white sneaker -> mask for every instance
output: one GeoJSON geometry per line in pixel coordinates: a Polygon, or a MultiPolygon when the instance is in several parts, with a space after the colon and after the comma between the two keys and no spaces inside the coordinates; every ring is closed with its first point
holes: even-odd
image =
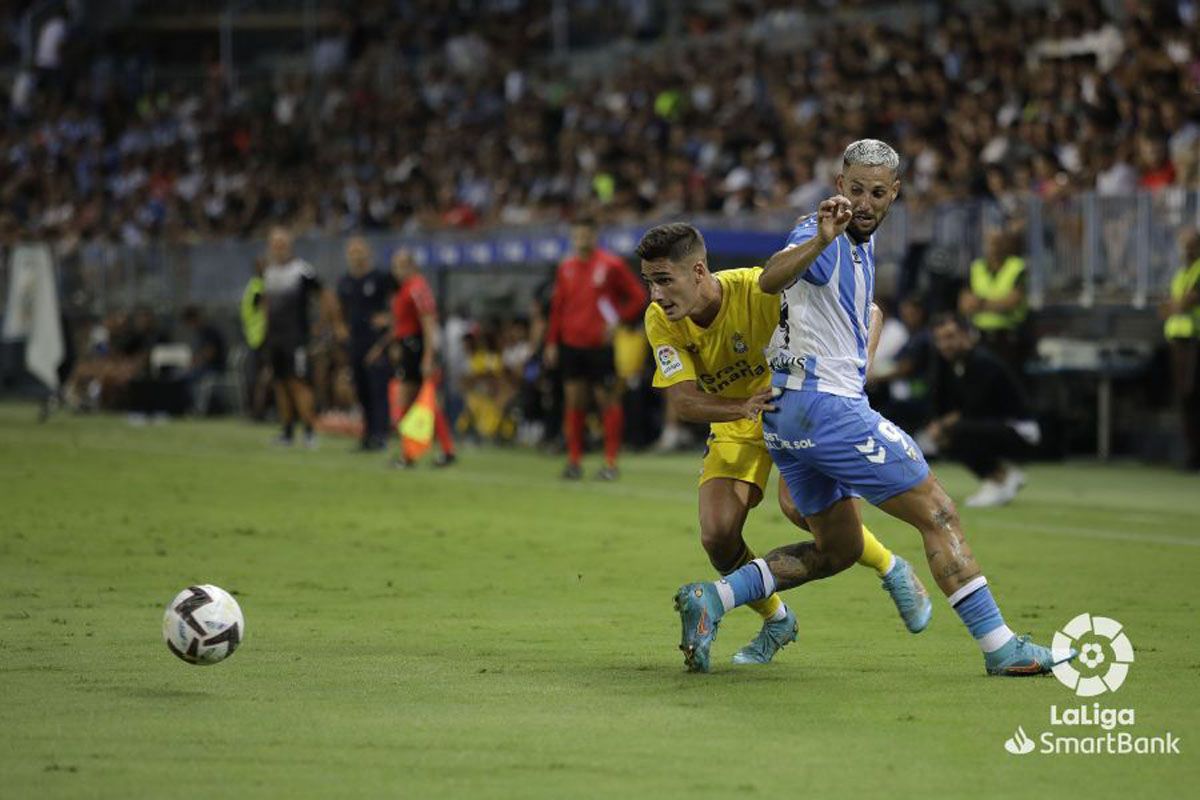
{"type": "Polygon", "coordinates": [[[1009,491],[1014,498],[1019,490],[1026,485],[1026,477],[1024,472],[1019,469],[1013,464],[1005,462],[1006,476],[1004,482],[1005,489],[1009,491]]]}
{"type": "Polygon", "coordinates": [[[659,438],[653,447],[653,451],[657,453],[669,453],[674,451],[679,448],[684,434],[680,427],[673,425],[668,425],[663,430],[659,438]]]}
{"type": "Polygon", "coordinates": [[[1012,500],[1015,495],[1015,489],[1011,490],[1006,484],[988,479],[982,482],[979,490],[965,501],[965,506],[971,508],[980,508],[1000,506],[1006,504],[1012,500]]]}
{"type": "Polygon", "coordinates": [[[939,453],[939,449],[935,440],[930,434],[927,429],[922,429],[912,438],[925,457],[936,457],[939,453]]]}

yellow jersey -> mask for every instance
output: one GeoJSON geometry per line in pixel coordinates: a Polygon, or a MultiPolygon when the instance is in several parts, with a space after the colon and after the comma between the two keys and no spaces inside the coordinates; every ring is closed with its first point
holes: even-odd
{"type": "MultiPolygon", "coordinates": [[[[645,311],[645,331],[655,359],[654,387],[663,388],[686,381],[695,381],[700,390],[730,398],[745,398],[770,388],[771,374],[764,352],[780,320],[780,297],[762,292],[758,283],[761,266],[713,273],[722,288],[721,307],[709,327],[699,327],[689,317],[672,323],[655,302],[645,311]]],[[[761,421],[745,419],[711,425],[714,433],[762,440],[761,421]]]]}

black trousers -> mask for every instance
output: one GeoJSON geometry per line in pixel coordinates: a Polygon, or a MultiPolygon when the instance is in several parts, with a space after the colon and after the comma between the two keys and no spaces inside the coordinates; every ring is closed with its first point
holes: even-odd
{"type": "Polygon", "coordinates": [[[1023,461],[1033,454],[1034,448],[1005,422],[963,419],[947,430],[949,444],[944,453],[949,459],[961,462],[979,478],[986,478],[998,469],[1001,461],[1023,461]]]}
{"type": "Polygon", "coordinates": [[[385,442],[389,434],[388,383],[391,376],[391,371],[386,358],[380,358],[375,363],[368,365],[364,363],[365,353],[351,351],[353,381],[358,401],[362,410],[363,422],[363,441],[385,442]]]}

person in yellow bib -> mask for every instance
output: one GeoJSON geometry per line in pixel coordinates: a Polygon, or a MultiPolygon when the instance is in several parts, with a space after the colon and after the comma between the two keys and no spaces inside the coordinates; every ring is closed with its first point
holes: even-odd
{"type": "Polygon", "coordinates": [[[263,273],[265,266],[265,260],[260,258],[255,261],[253,275],[244,288],[239,308],[243,337],[247,348],[242,367],[244,391],[243,402],[253,419],[261,420],[265,417],[270,378],[263,350],[267,327],[266,310],[263,301],[264,288],[263,273]]]}
{"type": "Polygon", "coordinates": [[[1194,228],[1187,228],[1180,234],[1179,241],[1185,265],[1174,274],[1169,288],[1170,296],[1159,309],[1164,320],[1164,335],[1170,347],[1173,384],[1179,404],[1184,435],[1188,450],[1186,466],[1189,470],[1200,470],[1200,234],[1194,228]]]}
{"type": "Polygon", "coordinates": [[[1012,235],[1003,229],[993,228],[984,234],[984,256],[971,264],[968,286],[963,289],[959,298],[959,312],[968,318],[979,332],[981,340],[990,350],[998,355],[1019,375],[1023,374],[1023,349],[1024,325],[1028,312],[1026,293],[1026,267],[1024,259],[1015,254],[1012,235]]]}
{"type": "MultiPolygon", "coordinates": [[[[748,512],[762,501],[772,463],[763,435],[761,412],[772,409],[771,371],[764,352],[780,320],[780,299],[759,289],[760,267],[710,272],[703,237],[697,229],[681,222],[650,228],[637,247],[642,276],[649,286],[651,303],[645,313],[645,329],[655,363],[654,386],[667,392],[684,420],[711,424],[699,482],[700,540],[714,568],[724,576],[755,559],[742,534],[748,512]]],[[[918,633],[927,626],[932,607],[929,596],[905,560],[893,554],[864,527],[860,564],[877,570],[911,632],[918,633]]],[[[796,617],[775,593],[751,605],[765,620],[761,632],[732,658],[738,664],[766,663],[798,634],[796,617]]],[[[783,513],[796,525],[807,530],[807,525],[781,481],[778,500],[783,513]]],[[[872,344],[877,338],[878,318],[872,326],[872,344]]]]}

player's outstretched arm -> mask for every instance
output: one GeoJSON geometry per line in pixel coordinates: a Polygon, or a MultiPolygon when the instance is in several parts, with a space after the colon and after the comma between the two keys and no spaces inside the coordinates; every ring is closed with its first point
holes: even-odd
{"type": "Polygon", "coordinates": [[[817,210],[818,226],[816,235],[800,244],[790,245],[776,253],[768,259],[759,278],[760,289],[769,294],[778,294],[793,283],[846,228],[851,220],[852,212],[850,201],[842,195],[837,195],[822,202],[817,210]]]}
{"type": "Polygon", "coordinates": [[[775,410],[772,391],[769,389],[746,398],[734,398],[724,397],[702,391],[694,381],[685,381],[669,386],[666,390],[669,394],[682,421],[700,423],[730,422],[742,419],[756,419],[762,412],[775,410]]]}

